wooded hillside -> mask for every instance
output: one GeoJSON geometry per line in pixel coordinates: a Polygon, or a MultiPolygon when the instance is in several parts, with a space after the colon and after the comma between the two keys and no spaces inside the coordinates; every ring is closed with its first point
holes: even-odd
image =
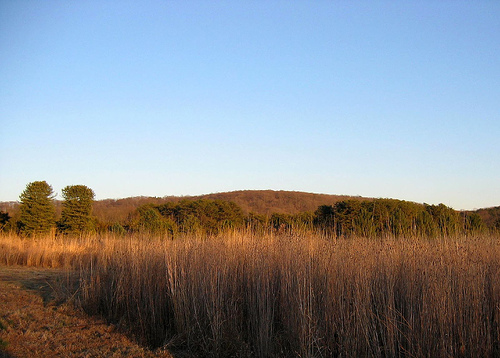
{"type": "MultiPolygon", "coordinates": [[[[297,221],[298,215],[309,213],[310,218],[301,217],[299,221],[311,222],[313,213],[317,213],[318,208],[327,206],[334,207],[336,203],[349,202],[349,207],[356,207],[353,213],[362,208],[364,213],[372,207],[365,205],[376,200],[371,198],[309,193],[292,191],[254,190],[239,191],[217,193],[195,196],[135,197],[120,199],[109,199],[94,201],[93,206],[93,216],[98,226],[106,226],[111,227],[115,224],[126,226],[136,219],[140,209],[147,205],[151,205],[157,207],[171,203],[176,204],[187,201],[194,202],[202,200],[231,202],[237,205],[244,216],[251,221],[256,218],[260,220],[283,221],[285,216],[297,216],[297,218],[289,218],[284,221],[297,221]],[[356,202],[366,202],[363,207],[357,208],[356,202]]],[[[500,228],[500,207],[481,209],[474,212],[464,212],[463,215],[478,214],[484,224],[490,228],[500,228]]],[[[5,202],[0,204],[0,212],[4,216],[5,225],[12,217],[11,223],[17,221],[19,214],[19,202],[5,202]]],[[[55,204],[57,217],[61,215],[62,202],[56,200],[55,204]]],[[[386,203],[402,205],[403,202],[390,200],[386,203]]],[[[411,207],[416,203],[407,202],[411,207]]],[[[377,199],[378,204],[383,202],[377,199]]]]}
{"type": "Polygon", "coordinates": [[[233,202],[239,206],[245,214],[252,213],[262,215],[270,215],[273,213],[279,213],[296,214],[302,212],[314,212],[320,205],[332,205],[340,201],[349,199],[370,200],[367,198],[336,195],[320,194],[290,191],[256,190],[232,191],[231,192],[215,193],[197,196],[167,196],[162,198],[154,197],[135,197],[115,200],[111,199],[102,200],[94,202],[94,214],[100,222],[124,222],[133,211],[144,204],[153,204],[157,205],[172,202],[176,203],[182,200],[190,200],[194,201],[202,199],[220,200],[233,202]]]}
{"type": "Polygon", "coordinates": [[[245,213],[252,213],[268,215],[274,213],[282,213],[295,214],[307,211],[314,212],[320,205],[331,205],[337,202],[350,199],[369,200],[369,198],[336,195],[320,194],[292,191],[254,190],[248,190],[244,191],[237,191],[204,195],[194,198],[231,201],[239,205],[245,213]]]}

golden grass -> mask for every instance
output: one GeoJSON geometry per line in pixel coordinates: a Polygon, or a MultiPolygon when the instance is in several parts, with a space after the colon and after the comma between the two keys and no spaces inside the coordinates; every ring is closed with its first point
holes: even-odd
{"type": "Polygon", "coordinates": [[[139,236],[120,238],[109,236],[78,238],[21,239],[13,235],[0,236],[0,263],[74,268],[81,276],[80,303],[87,312],[100,315],[129,329],[144,343],[153,347],[164,346],[196,356],[205,356],[396,357],[470,357],[500,356],[500,239],[495,236],[448,238],[436,240],[414,239],[331,239],[311,234],[257,235],[247,232],[236,232],[209,239],[189,237],[171,241],[139,236]]]}

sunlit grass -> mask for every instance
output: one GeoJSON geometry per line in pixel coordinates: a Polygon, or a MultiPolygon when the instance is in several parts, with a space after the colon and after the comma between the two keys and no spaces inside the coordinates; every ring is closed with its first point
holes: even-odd
{"type": "Polygon", "coordinates": [[[78,271],[81,282],[79,301],[87,312],[100,315],[131,330],[143,343],[152,346],[167,346],[174,351],[190,352],[193,356],[299,356],[303,357],[360,356],[387,357],[498,356],[500,352],[500,242],[497,236],[467,237],[434,240],[420,239],[332,239],[311,234],[255,235],[250,232],[234,232],[210,239],[188,236],[171,241],[141,236],[90,236],[82,238],[51,237],[32,240],[6,234],[0,238],[0,263],[69,268],[78,271]]]}

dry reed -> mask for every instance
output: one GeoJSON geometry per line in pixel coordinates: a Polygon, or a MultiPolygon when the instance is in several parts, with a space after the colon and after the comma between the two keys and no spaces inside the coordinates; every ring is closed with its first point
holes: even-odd
{"type": "Polygon", "coordinates": [[[21,239],[12,235],[0,236],[0,263],[68,267],[78,270],[81,278],[80,303],[87,312],[100,315],[130,330],[143,343],[155,347],[167,345],[171,350],[195,356],[208,356],[393,357],[491,357],[500,355],[500,241],[494,236],[452,238],[436,240],[412,239],[330,239],[310,234],[258,235],[247,232],[236,232],[209,239],[187,237],[173,241],[137,236],[121,238],[110,236],[79,238],[21,239]]]}

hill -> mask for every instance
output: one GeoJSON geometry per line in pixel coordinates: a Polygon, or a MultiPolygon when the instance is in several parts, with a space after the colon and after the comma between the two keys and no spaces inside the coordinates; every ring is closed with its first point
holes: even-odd
{"type": "MultiPolygon", "coordinates": [[[[139,206],[150,203],[157,205],[169,202],[178,202],[182,200],[191,200],[206,199],[231,201],[237,204],[245,214],[251,213],[266,215],[277,213],[296,214],[302,212],[314,212],[320,205],[332,205],[340,201],[352,199],[357,200],[372,200],[372,198],[353,196],[321,194],[293,191],[255,190],[242,190],[238,191],[216,193],[194,196],[134,197],[119,199],[107,199],[95,201],[93,212],[99,222],[106,223],[123,223],[139,206]]],[[[475,211],[488,227],[500,226],[500,206],[480,209],[475,211]]],[[[9,213],[10,217],[15,217],[18,211],[19,202],[0,202],[0,211],[9,213]]],[[[55,201],[58,213],[61,209],[61,201],[55,201]]]]}
{"type": "Polygon", "coordinates": [[[256,190],[243,190],[230,192],[214,193],[196,196],[168,196],[160,198],[156,197],[135,197],[115,200],[109,199],[96,201],[94,205],[94,214],[101,222],[124,222],[129,214],[135,210],[139,206],[150,203],[156,204],[160,204],[168,202],[178,202],[182,200],[192,200],[205,199],[231,201],[239,205],[245,214],[251,213],[268,215],[272,213],[283,213],[294,214],[306,211],[314,211],[321,205],[331,205],[339,201],[350,199],[370,200],[366,198],[336,195],[320,194],[302,192],[290,191],[256,190]]]}
{"type": "Polygon", "coordinates": [[[489,227],[495,227],[500,228],[500,206],[496,206],[498,207],[483,208],[475,211],[482,219],[485,224],[489,227]]]}
{"type": "MultiPolygon", "coordinates": [[[[339,201],[351,199],[362,200],[370,200],[367,198],[338,195],[320,194],[292,191],[256,190],[243,190],[239,191],[206,194],[197,196],[136,197],[118,199],[109,199],[99,200],[95,202],[93,211],[98,220],[102,222],[124,222],[130,213],[140,206],[145,204],[152,203],[157,205],[168,202],[178,202],[182,200],[191,200],[206,199],[231,201],[240,206],[245,214],[251,213],[268,215],[272,213],[281,213],[294,214],[306,211],[314,212],[321,205],[331,205],[339,201]]],[[[0,211],[8,212],[10,216],[15,216],[18,210],[19,202],[6,202],[0,204],[0,211]]],[[[60,201],[55,204],[60,212],[60,201]]]]}
{"type": "Polygon", "coordinates": [[[246,190],[244,191],[238,191],[219,193],[208,194],[195,198],[216,199],[228,201],[232,201],[240,206],[247,213],[251,212],[259,214],[283,213],[294,214],[306,211],[315,211],[321,205],[331,205],[339,201],[351,199],[362,200],[370,200],[367,198],[336,195],[320,194],[292,191],[254,190],[246,190]]]}

